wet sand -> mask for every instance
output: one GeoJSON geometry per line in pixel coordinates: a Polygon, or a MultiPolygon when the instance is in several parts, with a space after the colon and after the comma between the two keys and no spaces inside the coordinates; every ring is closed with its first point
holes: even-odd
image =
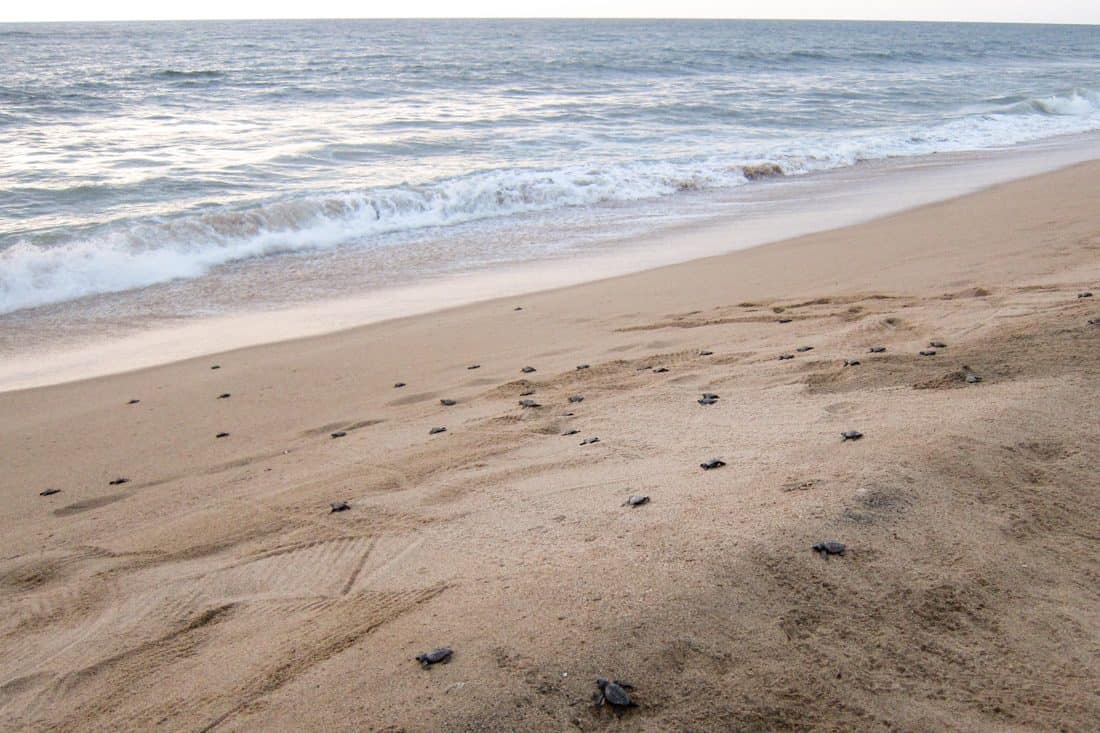
{"type": "Polygon", "coordinates": [[[235,351],[104,378],[0,395],[0,500],[0,728],[14,730],[888,730],[1029,731],[1088,730],[1100,717],[1100,482],[1095,464],[1100,327],[1100,234],[1100,163],[1089,163],[857,226],[615,279],[367,326],[337,334],[235,351]],[[620,717],[591,703],[597,677],[629,680],[638,706],[620,717]],[[450,663],[423,670],[412,658],[444,644],[455,649],[450,663]],[[809,548],[827,538],[846,543],[846,554],[825,559],[809,548]],[[699,464],[717,456],[728,465],[704,472],[699,464]],[[641,507],[622,506],[634,493],[651,497],[641,507]]]}

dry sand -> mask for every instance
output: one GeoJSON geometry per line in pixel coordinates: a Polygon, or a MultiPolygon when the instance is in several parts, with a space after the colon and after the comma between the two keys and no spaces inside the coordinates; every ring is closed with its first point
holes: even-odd
{"type": "Polygon", "coordinates": [[[630,276],[82,382],[1,395],[0,728],[7,730],[325,731],[530,730],[1094,731],[1100,718],[1100,476],[1096,463],[1100,351],[1100,285],[1100,164],[1090,163],[858,226],[630,276]],[[630,680],[639,706],[620,718],[591,704],[597,675],[630,680]],[[411,658],[444,643],[456,649],[452,662],[424,671],[411,658]],[[847,543],[847,556],[825,560],[809,548],[823,538],[847,543]],[[638,509],[620,506],[635,492],[653,497],[638,509]],[[947,342],[934,357],[917,356],[931,339],[947,342]],[[963,382],[963,364],[985,378],[979,385],[963,382]],[[721,394],[713,407],[696,404],[703,390],[721,394]],[[727,467],[703,472],[700,461],[722,457],[727,467]],[[528,389],[542,408],[517,406],[528,389]],[[859,442],[840,441],[848,428],[866,434],[859,442]],[[350,512],[328,513],[338,499],[351,502],[350,512]]]}

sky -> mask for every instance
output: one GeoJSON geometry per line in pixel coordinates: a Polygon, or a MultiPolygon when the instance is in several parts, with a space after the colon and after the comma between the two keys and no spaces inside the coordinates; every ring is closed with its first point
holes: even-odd
{"type": "Polygon", "coordinates": [[[509,17],[782,18],[912,20],[1081,23],[1100,24],[1100,0],[399,0],[234,0],[22,0],[0,1],[0,22],[25,21],[264,18],[509,17]]]}

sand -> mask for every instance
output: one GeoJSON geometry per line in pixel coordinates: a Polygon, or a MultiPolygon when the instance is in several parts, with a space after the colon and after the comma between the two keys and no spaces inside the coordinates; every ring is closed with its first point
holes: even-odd
{"type": "Polygon", "coordinates": [[[1083,731],[1100,721],[1100,481],[1095,463],[1100,356],[1100,282],[1100,163],[1089,163],[856,226],[629,276],[70,384],[1,394],[0,727],[6,730],[314,731],[725,730],[1083,731]],[[620,717],[591,703],[598,676],[629,680],[638,706],[620,717]],[[450,663],[423,670],[412,658],[442,644],[456,650],[450,663]],[[847,554],[826,560],[809,549],[823,538],[845,542],[847,554]],[[948,344],[927,358],[917,354],[935,339],[948,344]],[[645,506],[623,507],[632,493],[652,497],[645,506]],[[521,393],[531,391],[541,408],[520,408],[521,393]],[[715,456],[728,465],[706,472],[698,464],[715,456]],[[721,395],[714,406],[696,403],[704,390],[721,395]],[[842,442],[844,430],[861,430],[862,440],[842,442]],[[968,385],[964,365],[984,379],[968,385]]]}

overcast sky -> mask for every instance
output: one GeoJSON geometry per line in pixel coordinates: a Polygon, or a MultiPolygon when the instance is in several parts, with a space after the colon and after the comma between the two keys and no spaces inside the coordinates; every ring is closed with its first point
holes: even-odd
{"type": "Polygon", "coordinates": [[[80,0],[3,0],[0,4],[0,21],[239,18],[487,17],[635,17],[734,18],[815,18],[1089,23],[1100,24],[1100,0],[398,0],[296,0],[80,0]]]}

